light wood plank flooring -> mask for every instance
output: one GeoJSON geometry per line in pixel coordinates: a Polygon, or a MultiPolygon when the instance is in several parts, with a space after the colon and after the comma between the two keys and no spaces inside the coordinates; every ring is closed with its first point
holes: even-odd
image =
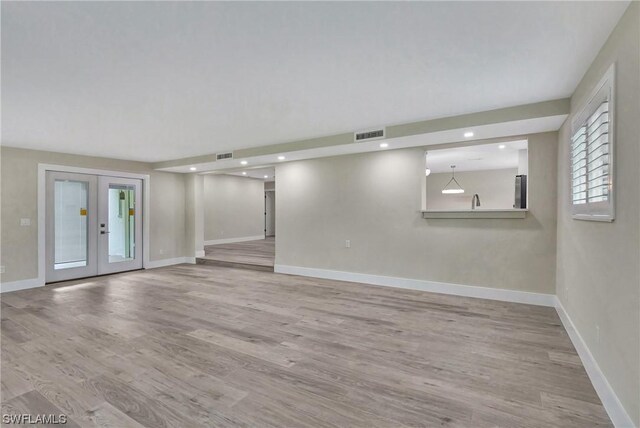
{"type": "Polygon", "coordinates": [[[254,266],[268,268],[267,270],[273,271],[275,256],[275,237],[268,237],[267,239],[234,243],[205,246],[205,256],[199,258],[197,263],[232,267],[236,265],[240,267],[250,267],[254,266]]]}
{"type": "Polygon", "coordinates": [[[503,427],[588,427],[612,426],[553,308],[547,308],[222,267],[183,265],[64,283],[2,295],[1,413],[64,413],[70,418],[68,426],[159,427],[236,426],[259,427],[398,427],[402,426],[503,427]]]}

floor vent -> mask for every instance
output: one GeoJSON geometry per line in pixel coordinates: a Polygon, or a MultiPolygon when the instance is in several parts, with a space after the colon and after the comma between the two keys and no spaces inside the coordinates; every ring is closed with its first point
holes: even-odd
{"type": "Polygon", "coordinates": [[[372,140],[385,138],[385,129],[384,128],[380,129],[366,131],[354,133],[354,142],[360,142],[372,140]]]}

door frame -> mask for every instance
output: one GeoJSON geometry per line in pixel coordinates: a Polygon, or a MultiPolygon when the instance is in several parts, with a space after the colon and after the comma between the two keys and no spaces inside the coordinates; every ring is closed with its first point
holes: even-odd
{"type": "Polygon", "coordinates": [[[39,163],[38,168],[37,193],[38,253],[38,285],[45,285],[46,281],[46,172],[49,171],[75,173],[126,178],[142,179],[142,197],[143,211],[142,215],[143,231],[143,250],[143,270],[149,265],[149,235],[150,229],[149,225],[150,211],[150,175],[117,171],[49,164],[39,163]]]}

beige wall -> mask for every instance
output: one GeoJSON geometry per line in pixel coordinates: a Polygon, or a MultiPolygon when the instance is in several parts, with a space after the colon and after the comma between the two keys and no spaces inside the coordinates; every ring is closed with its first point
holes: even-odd
{"type": "Polygon", "coordinates": [[[517,168],[456,172],[455,177],[465,191],[463,194],[443,194],[442,190],[452,177],[452,173],[432,173],[426,179],[426,206],[428,210],[461,210],[471,209],[471,201],[474,194],[478,194],[481,202],[479,209],[499,209],[512,208],[515,200],[515,176],[519,173],[517,168]]]}
{"type": "Polygon", "coordinates": [[[526,219],[423,219],[420,214],[422,183],[424,179],[424,149],[417,148],[308,160],[278,165],[276,173],[278,190],[276,228],[277,264],[418,279],[544,293],[555,293],[556,183],[557,132],[529,135],[530,179],[532,183],[530,197],[531,210],[526,219]],[[351,248],[345,248],[346,239],[351,240],[351,248]]]}
{"type": "Polygon", "coordinates": [[[184,180],[183,175],[153,171],[144,163],[30,150],[2,147],[0,151],[1,165],[1,186],[2,196],[1,219],[2,234],[1,238],[2,262],[6,270],[2,277],[2,282],[8,282],[36,278],[38,274],[37,176],[39,163],[51,164],[149,174],[150,178],[150,261],[184,256],[184,215],[184,180]],[[31,227],[20,226],[20,218],[31,218],[31,227]]]}
{"type": "Polygon", "coordinates": [[[572,98],[572,114],[559,132],[558,229],[557,295],[600,367],[636,425],[640,426],[640,180],[640,4],[636,2],[631,5],[577,88],[572,98]],[[568,163],[571,120],[585,102],[594,86],[613,62],[616,62],[615,125],[616,174],[615,179],[616,205],[616,220],[612,223],[604,223],[572,220],[569,198],[569,172],[568,163]]]}
{"type": "Polygon", "coordinates": [[[260,235],[264,236],[264,181],[256,179],[226,175],[205,175],[204,180],[204,241],[247,237],[260,235]]]}
{"type": "Polygon", "coordinates": [[[187,174],[185,177],[185,232],[186,256],[191,257],[204,256],[204,176],[195,174],[187,174]]]}

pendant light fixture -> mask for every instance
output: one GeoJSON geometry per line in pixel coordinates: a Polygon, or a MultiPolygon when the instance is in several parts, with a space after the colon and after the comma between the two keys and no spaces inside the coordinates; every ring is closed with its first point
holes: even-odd
{"type": "Polygon", "coordinates": [[[455,165],[451,165],[452,171],[452,177],[442,190],[443,195],[444,194],[459,194],[464,193],[464,190],[455,178],[455,165]],[[456,184],[451,184],[454,183],[456,184]]]}

